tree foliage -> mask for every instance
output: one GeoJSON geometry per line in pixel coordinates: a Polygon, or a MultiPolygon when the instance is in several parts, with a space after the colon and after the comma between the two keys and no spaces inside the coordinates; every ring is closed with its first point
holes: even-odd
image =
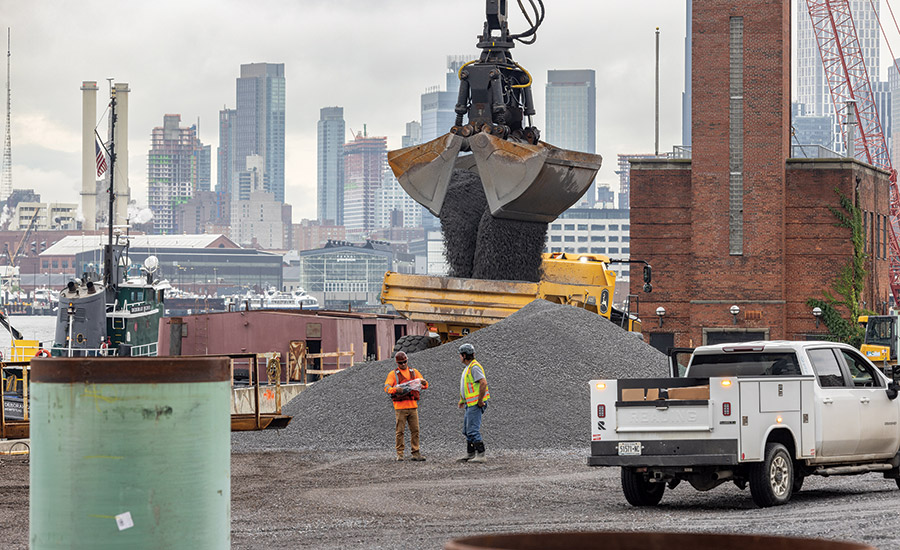
{"type": "Polygon", "coordinates": [[[810,298],[806,303],[811,307],[820,307],[823,313],[821,318],[832,335],[841,341],[859,348],[863,340],[864,332],[857,320],[860,315],[867,312],[861,307],[861,298],[867,276],[866,264],[868,257],[864,249],[863,213],[857,205],[860,197],[857,190],[855,194],[855,201],[843,194],[839,189],[835,189],[841,208],[828,207],[838,221],[835,225],[851,229],[853,254],[847,264],[843,266],[830,290],[823,290],[824,300],[810,298]],[[847,311],[849,319],[842,316],[841,311],[847,311]]]}

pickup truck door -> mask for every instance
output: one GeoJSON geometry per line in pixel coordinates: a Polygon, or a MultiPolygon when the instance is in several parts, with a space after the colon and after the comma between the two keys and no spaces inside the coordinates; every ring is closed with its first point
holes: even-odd
{"type": "Polygon", "coordinates": [[[808,357],[813,367],[819,388],[815,393],[815,407],[817,422],[817,456],[825,458],[849,456],[855,454],[860,439],[860,397],[851,392],[851,388],[833,348],[824,347],[808,350],[808,357]]]}
{"type": "Polygon", "coordinates": [[[900,435],[898,431],[898,403],[887,397],[885,379],[876,373],[876,368],[859,353],[845,349],[839,349],[839,354],[846,364],[853,386],[848,390],[859,401],[860,429],[860,439],[856,454],[871,454],[891,456],[897,452],[900,435]]]}
{"type": "Polygon", "coordinates": [[[667,349],[667,354],[669,362],[669,375],[673,378],[679,378],[684,377],[689,363],[694,350],[694,348],[688,348],[676,347],[667,349]]]}

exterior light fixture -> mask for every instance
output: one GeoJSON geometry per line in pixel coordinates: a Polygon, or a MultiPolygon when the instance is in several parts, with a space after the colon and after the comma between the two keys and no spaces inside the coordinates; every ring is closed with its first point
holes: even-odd
{"type": "Polygon", "coordinates": [[[823,314],[822,309],[818,307],[814,307],[812,311],[812,313],[815,318],[816,328],[819,328],[820,318],[821,318],[823,314]]]}
{"type": "Polygon", "coordinates": [[[663,325],[663,317],[665,316],[666,312],[665,308],[660,306],[655,311],[656,315],[658,316],[659,326],[660,327],[664,326],[663,325]]]}
{"type": "Polygon", "coordinates": [[[733,317],[733,324],[737,325],[737,319],[738,315],[740,312],[740,307],[736,305],[732,305],[729,309],[729,311],[733,317]]]}

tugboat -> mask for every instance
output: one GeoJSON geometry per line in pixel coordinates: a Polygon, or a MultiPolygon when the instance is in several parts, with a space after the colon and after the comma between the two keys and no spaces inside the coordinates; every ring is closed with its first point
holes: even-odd
{"type": "Polygon", "coordinates": [[[155,279],[159,260],[154,256],[147,257],[137,276],[129,276],[128,243],[127,236],[114,236],[113,226],[115,197],[113,180],[115,172],[115,151],[116,97],[114,88],[111,92],[110,113],[111,119],[109,149],[109,237],[103,253],[104,267],[102,282],[96,273],[86,272],[81,278],[70,281],[60,293],[54,342],[49,353],[54,356],[100,356],[104,355],[157,356],[159,321],[163,314],[164,293],[169,283],[155,279]]]}

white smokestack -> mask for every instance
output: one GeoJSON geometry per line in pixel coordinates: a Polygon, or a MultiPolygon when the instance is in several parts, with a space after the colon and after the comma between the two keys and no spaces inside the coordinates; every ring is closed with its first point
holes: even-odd
{"type": "Polygon", "coordinates": [[[96,81],[84,81],[81,88],[83,92],[82,171],[82,210],[84,217],[83,229],[88,230],[96,230],[96,156],[94,131],[96,123],[96,100],[98,87],[96,81]]]}

